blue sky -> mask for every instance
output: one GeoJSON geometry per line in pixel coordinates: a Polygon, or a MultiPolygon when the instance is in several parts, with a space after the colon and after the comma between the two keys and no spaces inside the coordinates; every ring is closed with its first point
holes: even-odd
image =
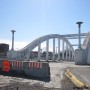
{"type": "Polygon", "coordinates": [[[44,35],[51,34],[69,34],[78,33],[78,29],[76,23],[78,21],[82,21],[84,22],[82,26],[82,32],[88,32],[90,29],[89,22],[90,24],[90,0],[0,0],[0,38],[2,41],[5,40],[11,40],[11,34],[10,30],[14,29],[15,31],[16,29],[15,37],[15,41],[20,42],[30,42],[39,37],[44,35]]]}

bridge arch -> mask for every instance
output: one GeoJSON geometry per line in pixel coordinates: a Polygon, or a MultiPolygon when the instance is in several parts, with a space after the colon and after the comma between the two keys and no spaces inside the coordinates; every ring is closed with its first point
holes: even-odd
{"type": "MultiPolygon", "coordinates": [[[[46,50],[47,50],[46,53],[46,60],[48,60],[48,48],[49,40],[52,39],[53,39],[53,61],[55,58],[55,38],[59,39],[58,40],[58,49],[60,49],[60,38],[63,42],[63,45],[65,41],[67,45],[66,47],[67,49],[68,47],[67,46],[69,46],[69,49],[72,51],[72,59],[74,55],[74,50],[71,44],[70,43],[65,37],[58,34],[49,34],[51,35],[46,35],[38,38],[33,41],[25,47],[18,51],[14,51],[14,56],[13,53],[11,57],[14,59],[24,59],[29,60],[30,58],[30,52],[35,48],[38,46],[38,60],[40,60],[40,48],[41,42],[42,44],[45,40],[46,42],[46,47],[47,45],[46,50]]],[[[60,58],[60,50],[58,50],[58,61],[60,58]]],[[[63,53],[63,60],[64,58],[64,51],[63,53]]],[[[9,53],[9,58],[10,56],[10,51],[9,53]]],[[[66,57],[67,60],[67,55],[66,57]]],[[[67,52],[65,53],[67,54],[67,52]]]]}

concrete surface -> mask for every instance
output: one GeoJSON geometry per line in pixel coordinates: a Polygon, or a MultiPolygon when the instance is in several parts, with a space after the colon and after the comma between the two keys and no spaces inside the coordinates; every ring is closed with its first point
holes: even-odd
{"type": "MultiPolygon", "coordinates": [[[[78,80],[83,83],[86,88],[90,89],[90,66],[79,66],[75,67],[69,67],[69,72],[71,72],[76,78],[78,80]]],[[[75,81],[75,80],[74,79],[74,81],[75,81]]],[[[73,82],[73,81],[72,80],[72,82],[73,82]]],[[[76,83],[77,85],[77,82],[76,83]]]]}
{"type": "Polygon", "coordinates": [[[64,74],[67,69],[69,68],[70,72],[80,81],[85,84],[89,86],[88,87],[90,90],[90,75],[89,77],[90,73],[90,66],[79,65],[75,65],[74,62],[70,62],[62,61],[60,62],[51,62],[49,63],[50,67],[50,71],[51,75],[50,81],[45,78],[42,80],[43,79],[38,80],[34,78],[35,79],[29,78],[15,77],[0,75],[0,90],[86,90],[86,88],[79,88],[72,83],[66,76],[65,78],[65,74],[64,74]]]}
{"type": "Polygon", "coordinates": [[[44,78],[44,80],[40,80],[30,79],[29,77],[29,79],[17,77],[6,76],[0,75],[0,85],[1,89],[0,90],[76,90],[78,89],[73,89],[74,85],[72,84],[70,80],[65,77],[64,72],[68,67],[75,67],[76,65],[75,66],[73,62],[53,62],[55,63],[51,62],[53,63],[49,63],[50,67],[50,71],[51,75],[50,81],[47,80],[47,78],[44,78]],[[7,88],[9,89],[4,89],[7,88]],[[12,88],[14,89],[11,89],[12,88]]]}

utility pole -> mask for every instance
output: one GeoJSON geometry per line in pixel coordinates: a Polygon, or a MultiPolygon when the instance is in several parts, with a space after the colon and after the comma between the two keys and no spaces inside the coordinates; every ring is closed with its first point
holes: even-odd
{"type": "Polygon", "coordinates": [[[79,45],[78,47],[80,50],[81,46],[81,24],[84,22],[76,22],[77,25],[78,23],[79,33],[79,45]]]}

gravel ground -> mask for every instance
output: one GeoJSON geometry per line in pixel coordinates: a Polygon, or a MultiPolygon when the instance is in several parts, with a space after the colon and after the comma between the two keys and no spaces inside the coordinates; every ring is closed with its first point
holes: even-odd
{"type": "MultiPolygon", "coordinates": [[[[61,80],[62,87],[60,88],[55,88],[53,87],[49,88],[51,87],[46,87],[42,84],[38,83],[39,82],[32,84],[29,83],[31,82],[22,82],[14,81],[16,80],[9,82],[11,83],[6,84],[6,82],[4,86],[2,86],[4,85],[0,86],[0,90],[84,90],[82,89],[77,89],[73,88],[75,87],[73,83],[64,75],[64,77],[62,81],[61,80]]],[[[0,83],[0,85],[1,85],[1,84],[0,83]]]]}

